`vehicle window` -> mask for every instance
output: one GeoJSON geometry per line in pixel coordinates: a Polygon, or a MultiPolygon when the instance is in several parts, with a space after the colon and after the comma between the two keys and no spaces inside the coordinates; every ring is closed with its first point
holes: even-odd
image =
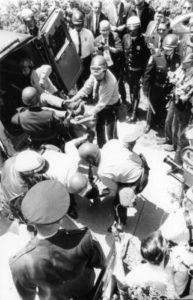
{"type": "Polygon", "coordinates": [[[49,36],[49,44],[53,52],[54,56],[58,55],[57,54],[65,43],[67,39],[66,35],[63,28],[63,27],[62,23],[61,25],[57,27],[54,33],[54,34],[49,36]]]}

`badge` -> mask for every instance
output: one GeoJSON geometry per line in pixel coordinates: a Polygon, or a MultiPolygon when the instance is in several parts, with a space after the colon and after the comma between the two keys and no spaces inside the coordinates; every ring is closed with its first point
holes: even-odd
{"type": "Polygon", "coordinates": [[[138,45],[136,48],[138,51],[142,48],[138,45]]]}

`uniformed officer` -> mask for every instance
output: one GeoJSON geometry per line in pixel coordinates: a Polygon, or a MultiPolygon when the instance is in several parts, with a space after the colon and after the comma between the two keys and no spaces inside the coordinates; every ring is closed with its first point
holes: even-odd
{"type": "Polygon", "coordinates": [[[148,132],[152,126],[152,122],[156,123],[159,126],[163,126],[163,118],[165,123],[166,106],[167,102],[166,97],[171,91],[171,87],[168,83],[168,70],[173,72],[180,66],[180,58],[179,54],[175,50],[178,45],[178,36],[174,34],[168,34],[163,41],[163,51],[155,54],[151,56],[147,65],[144,76],[143,87],[144,94],[149,104],[149,108],[147,114],[147,125],[145,131],[148,132]]]}
{"type": "Polygon", "coordinates": [[[127,27],[128,33],[123,36],[123,45],[125,61],[125,65],[126,79],[130,89],[130,99],[132,107],[132,112],[131,116],[129,120],[131,122],[136,122],[136,116],[140,98],[140,80],[144,72],[145,66],[146,68],[147,61],[150,55],[150,52],[146,44],[144,37],[141,33],[141,26],[140,19],[136,16],[131,16],[127,21],[127,27]]]}
{"type": "Polygon", "coordinates": [[[37,23],[34,17],[33,11],[32,10],[28,8],[24,8],[21,12],[21,18],[24,23],[26,26],[26,30],[27,32],[25,33],[29,33],[34,36],[37,36],[39,32],[39,27],[38,29],[37,23]]]}
{"type": "Polygon", "coordinates": [[[114,204],[115,220],[125,226],[127,219],[127,208],[132,207],[138,193],[139,193],[144,189],[147,184],[148,180],[149,168],[144,157],[135,153],[133,149],[137,139],[142,135],[141,131],[136,129],[131,135],[131,133],[126,137],[124,141],[114,139],[106,143],[100,151],[99,146],[89,143],[84,143],[79,148],[79,153],[81,158],[88,163],[97,167],[97,173],[101,181],[109,189],[109,196],[114,197],[114,204]]]}
{"type": "Polygon", "coordinates": [[[67,212],[69,207],[69,196],[64,186],[57,181],[49,180],[36,184],[27,194],[23,200],[21,209],[24,216],[29,224],[33,224],[37,230],[37,236],[29,242],[27,246],[17,254],[10,259],[10,266],[14,282],[21,299],[26,300],[34,300],[38,294],[40,300],[49,300],[70,299],[83,300],[91,294],[95,279],[94,268],[105,268],[104,255],[101,247],[97,240],[92,236],[89,229],[85,228],[67,231],[61,227],[61,221],[67,212]]]}

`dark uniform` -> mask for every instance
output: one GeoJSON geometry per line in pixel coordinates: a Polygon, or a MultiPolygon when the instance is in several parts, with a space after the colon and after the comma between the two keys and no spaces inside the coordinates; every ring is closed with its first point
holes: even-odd
{"type": "MultiPolygon", "coordinates": [[[[40,300],[62,300],[73,299],[82,300],[89,296],[93,287],[95,277],[94,272],[94,268],[104,268],[104,254],[98,242],[93,239],[90,231],[86,228],[71,230],[60,229],[53,235],[39,239],[38,236],[31,240],[27,246],[16,255],[10,259],[10,266],[14,282],[21,299],[26,300],[34,300],[37,294],[40,300]]],[[[32,224],[45,226],[57,223],[66,213],[69,206],[69,198],[66,193],[64,186],[57,181],[49,180],[37,184],[28,192],[22,203],[22,212],[26,219],[32,224]]]]}
{"type": "Polygon", "coordinates": [[[126,78],[128,85],[129,83],[131,101],[133,113],[137,114],[136,113],[138,107],[140,94],[140,79],[142,76],[148,59],[150,55],[150,53],[149,49],[148,49],[144,38],[143,35],[139,35],[134,39],[129,35],[131,34],[125,34],[123,38],[123,47],[124,51],[125,63],[126,78]]]}
{"type": "MultiPolygon", "coordinates": [[[[151,103],[155,111],[155,122],[160,125],[164,118],[165,120],[166,109],[166,105],[167,101],[166,97],[171,91],[171,87],[168,83],[168,70],[173,72],[179,67],[180,63],[180,57],[178,53],[174,52],[174,53],[171,59],[168,59],[164,53],[165,52],[160,52],[150,57],[150,59],[148,63],[145,71],[143,85],[143,89],[145,96],[149,97],[151,103]]],[[[152,122],[153,113],[150,107],[147,114],[147,123],[149,126],[152,122]]]]}
{"type": "Polygon", "coordinates": [[[21,126],[22,130],[26,133],[27,133],[30,138],[33,142],[33,144],[36,144],[46,142],[55,143],[57,144],[59,134],[56,129],[56,125],[59,121],[55,119],[53,111],[46,111],[41,109],[41,107],[33,107],[31,108],[24,108],[19,112],[15,115],[14,115],[12,119],[12,123],[21,126]]]}

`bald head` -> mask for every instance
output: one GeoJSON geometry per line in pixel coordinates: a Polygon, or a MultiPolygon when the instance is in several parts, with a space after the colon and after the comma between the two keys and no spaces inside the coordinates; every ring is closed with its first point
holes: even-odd
{"type": "Polygon", "coordinates": [[[109,21],[105,20],[104,20],[100,22],[100,27],[99,25],[100,29],[100,34],[104,37],[108,37],[110,32],[110,25],[109,21]]]}

